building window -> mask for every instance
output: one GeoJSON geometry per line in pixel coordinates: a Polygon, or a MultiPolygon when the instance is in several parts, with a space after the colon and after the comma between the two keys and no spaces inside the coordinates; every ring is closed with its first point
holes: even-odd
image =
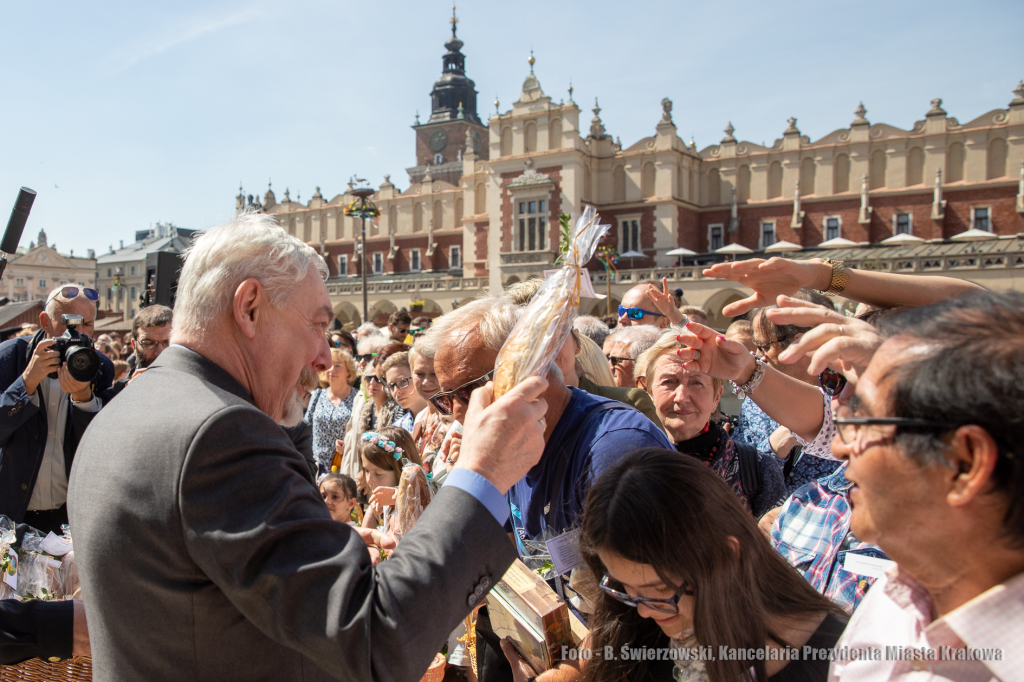
{"type": "Polygon", "coordinates": [[[136,273],[136,268],[135,266],[131,266],[130,269],[130,275],[134,276],[136,273]]]}
{"type": "Polygon", "coordinates": [[[380,252],[374,252],[373,255],[373,274],[377,275],[382,274],[383,270],[383,254],[380,252]]]}
{"type": "Polygon", "coordinates": [[[412,249],[410,252],[410,271],[417,272],[421,270],[421,254],[419,249],[412,249]]]}
{"type": "Polygon", "coordinates": [[[461,247],[457,245],[450,246],[449,260],[450,264],[449,268],[462,268],[461,257],[461,247]]]}
{"type": "Polygon", "coordinates": [[[536,251],[545,249],[546,219],[545,215],[547,201],[543,200],[518,201],[518,232],[516,246],[518,251],[536,251]]]}
{"type": "Polygon", "coordinates": [[[723,240],[724,226],[721,224],[708,225],[708,250],[713,252],[723,247],[723,240]]]}
{"type": "Polygon", "coordinates": [[[39,288],[41,289],[45,289],[46,287],[46,280],[44,279],[39,279],[39,288]]]}
{"type": "Polygon", "coordinates": [[[912,234],[912,221],[911,214],[907,213],[898,213],[894,215],[894,234],[912,234]]]}
{"type": "Polygon", "coordinates": [[[130,290],[130,300],[134,301],[136,294],[136,287],[131,287],[130,290]]]}
{"type": "Polygon", "coordinates": [[[443,163],[443,155],[439,153],[434,155],[434,163],[435,165],[439,165],[443,163]]]}
{"type": "Polygon", "coordinates": [[[631,251],[641,252],[640,245],[640,221],[637,219],[631,219],[621,221],[622,236],[621,243],[621,253],[625,253],[631,251]]]}
{"type": "Polygon", "coordinates": [[[990,221],[990,211],[989,207],[972,207],[971,212],[972,228],[984,231],[991,232],[992,228],[990,221]]]}
{"type": "Polygon", "coordinates": [[[825,241],[835,239],[841,237],[841,222],[839,216],[826,216],[824,221],[825,223],[825,241]]]}
{"type": "Polygon", "coordinates": [[[338,258],[338,276],[348,276],[348,258],[346,254],[341,254],[338,258]]]}
{"type": "Polygon", "coordinates": [[[112,275],[112,271],[109,267],[107,270],[107,277],[111,277],[112,275]]]}
{"type": "Polygon", "coordinates": [[[25,286],[24,285],[24,279],[22,278],[16,278],[16,286],[21,287],[25,286]]]}
{"type": "Polygon", "coordinates": [[[775,222],[762,222],[760,226],[760,240],[759,245],[760,249],[764,249],[774,244],[776,240],[775,235],[775,222]]]}
{"type": "Polygon", "coordinates": [[[112,298],[112,289],[108,287],[107,292],[107,296],[108,304],[112,298]]]}

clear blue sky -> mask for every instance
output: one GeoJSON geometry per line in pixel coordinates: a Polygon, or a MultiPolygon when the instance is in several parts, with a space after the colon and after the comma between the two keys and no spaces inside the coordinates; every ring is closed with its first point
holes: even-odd
{"type": "MultiPolygon", "coordinates": [[[[62,252],[102,251],[157,221],[203,229],[231,217],[240,180],[248,193],[264,192],[270,177],[279,198],[286,187],[306,202],[318,184],[328,199],[342,191],[353,173],[379,184],[387,172],[403,190],[409,184],[404,169],[414,164],[414,114],[427,114],[432,83],[440,74],[451,6],[447,1],[337,2],[246,0],[7,3],[3,8],[4,39],[0,44],[0,214],[4,223],[21,184],[40,192],[22,242],[25,246],[43,227],[62,252]]],[[[595,95],[600,97],[605,127],[627,145],[654,132],[663,96],[673,99],[678,134],[702,147],[719,142],[730,119],[739,138],[771,144],[794,115],[802,132],[816,139],[851,122],[858,101],[864,100],[870,120],[907,128],[925,115],[932,97],[942,97],[947,111],[964,122],[1009,102],[1014,85],[1024,76],[1024,1],[1004,0],[857,3],[747,0],[708,2],[462,1],[458,10],[468,73],[477,83],[480,111],[489,114],[496,93],[504,111],[519,94],[530,50],[535,50],[537,75],[547,95],[563,99],[571,77],[585,130],[595,95]]]]}

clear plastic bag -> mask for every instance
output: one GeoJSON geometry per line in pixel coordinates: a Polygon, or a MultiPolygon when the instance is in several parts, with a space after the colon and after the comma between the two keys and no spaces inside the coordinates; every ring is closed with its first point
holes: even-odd
{"type": "Polygon", "coordinates": [[[546,376],[554,360],[570,332],[572,320],[578,308],[582,287],[582,277],[590,277],[584,266],[592,258],[600,239],[611,226],[598,224],[599,217],[592,206],[586,206],[582,216],[578,218],[569,240],[569,248],[563,255],[565,263],[562,269],[547,280],[529,304],[500,351],[495,364],[494,387],[495,398],[499,397],[529,376],[546,376]]]}
{"type": "Polygon", "coordinates": [[[433,497],[430,486],[423,468],[417,464],[406,461],[403,466],[396,496],[396,511],[394,519],[394,534],[399,539],[410,531],[433,497]]]}

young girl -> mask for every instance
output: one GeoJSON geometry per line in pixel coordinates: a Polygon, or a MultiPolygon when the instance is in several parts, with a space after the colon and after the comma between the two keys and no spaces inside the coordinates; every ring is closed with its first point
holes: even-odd
{"type": "Polygon", "coordinates": [[[356,526],[352,519],[352,513],[357,505],[357,493],[355,480],[345,474],[333,473],[324,477],[320,484],[320,491],[331,517],[336,521],[356,526]]]}
{"type": "Polygon", "coordinates": [[[364,487],[370,494],[370,504],[364,517],[362,527],[367,528],[376,528],[380,520],[380,514],[384,506],[394,508],[397,488],[401,472],[401,462],[403,458],[420,466],[421,461],[414,441],[409,433],[402,428],[388,426],[377,432],[370,431],[363,433],[360,439],[359,451],[364,487]]]}

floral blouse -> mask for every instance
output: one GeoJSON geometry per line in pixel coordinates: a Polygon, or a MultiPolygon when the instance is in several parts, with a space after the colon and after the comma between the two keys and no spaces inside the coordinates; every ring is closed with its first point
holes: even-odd
{"type": "Polygon", "coordinates": [[[340,405],[335,405],[328,396],[327,389],[317,389],[312,393],[305,418],[313,427],[313,450],[314,458],[324,469],[329,471],[330,465],[336,446],[336,441],[344,438],[345,431],[352,414],[352,406],[359,391],[353,388],[340,405]]]}

